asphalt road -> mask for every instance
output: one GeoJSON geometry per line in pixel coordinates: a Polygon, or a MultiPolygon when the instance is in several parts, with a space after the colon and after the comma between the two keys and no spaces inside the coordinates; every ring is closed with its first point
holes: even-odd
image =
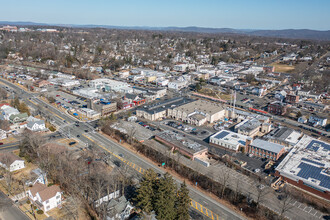
{"type": "MultiPolygon", "coordinates": [[[[119,144],[109,139],[98,133],[91,132],[93,129],[93,123],[86,123],[80,122],[79,128],[75,126],[76,119],[71,116],[60,111],[54,107],[33,96],[34,94],[23,92],[21,96],[22,98],[31,101],[26,104],[36,107],[39,105],[47,106],[46,110],[53,114],[54,123],[62,128],[73,137],[85,143],[93,144],[99,146],[103,150],[112,152],[116,155],[123,155],[126,161],[130,161],[144,169],[152,168],[159,173],[165,173],[162,169],[145,160],[134,153],[128,150],[119,144]],[[84,131],[88,129],[88,133],[84,131]],[[77,135],[81,135],[78,139],[77,135]]],[[[190,194],[191,198],[216,214],[219,219],[245,219],[235,212],[204,194],[194,187],[189,186],[190,194]]],[[[300,208],[292,207],[285,215],[291,219],[316,219],[310,215],[306,212],[301,212],[300,208]]],[[[266,202],[269,207],[278,210],[279,201],[272,196],[267,195],[266,202]]],[[[4,81],[6,84],[10,84],[14,88],[22,90],[22,89],[8,82],[4,81]]],[[[179,184],[180,180],[174,178],[179,184]]],[[[254,194],[255,189],[253,189],[251,194],[254,194]]]]}
{"type": "MultiPolygon", "coordinates": [[[[69,115],[62,112],[53,106],[36,97],[35,98],[36,94],[26,92],[23,89],[4,80],[0,79],[4,83],[16,90],[20,94],[20,98],[24,100],[30,106],[37,109],[39,105],[43,106],[46,110],[52,114],[53,118],[55,124],[66,131],[70,130],[70,135],[83,142],[91,144],[102,145],[107,150],[112,152],[117,155],[120,154],[124,155],[125,159],[128,160],[144,169],[153,168],[157,172],[163,174],[165,173],[164,170],[141,158],[136,154],[128,150],[124,147],[119,144],[112,141],[108,139],[101,134],[92,132],[92,126],[87,123],[79,122],[80,126],[76,127],[74,124],[77,120],[69,115]],[[80,135],[79,139],[76,135],[80,135]],[[86,129],[89,132],[85,132],[86,129]]],[[[214,219],[246,219],[232,210],[214,200],[206,195],[202,192],[195,188],[189,186],[190,193],[190,197],[195,201],[204,206],[198,206],[197,209],[201,209],[204,213],[206,208],[216,214],[214,219]]],[[[173,178],[179,183],[181,183],[180,179],[173,178]]]]}
{"type": "Polygon", "coordinates": [[[9,199],[4,193],[0,191],[0,200],[8,200],[8,208],[7,206],[3,212],[0,208],[0,220],[30,220],[30,218],[29,218],[14,205],[12,204],[12,200],[9,199]]]}

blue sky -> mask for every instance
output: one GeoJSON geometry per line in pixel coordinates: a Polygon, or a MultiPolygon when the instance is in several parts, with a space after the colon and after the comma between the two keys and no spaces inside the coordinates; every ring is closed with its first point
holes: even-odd
{"type": "Polygon", "coordinates": [[[285,29],[289,28],[300,29],[304,28],[320,30],[330,30],[330,0],[164,0],[166,1],[158,0],[0,0],[0,21],[26,21],[62,24],[94,24],[128,26],[156,26],[160,27],[171,26],[177,26],[181,27],[190,26],[250,29],[285,29]]]}

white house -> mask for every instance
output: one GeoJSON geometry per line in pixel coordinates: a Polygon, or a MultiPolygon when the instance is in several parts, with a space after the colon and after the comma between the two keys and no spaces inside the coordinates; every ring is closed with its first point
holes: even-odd
{"type": "Polygon", "coordinates": [[[187,85],[186,81],[173,81],[168,83],[168,88],[170,89],[179,90],[186,87],[187,85]]]}
{"type": "Polygon", "coordinates": [[[17,156],[12,153],[0,153],[0,166],[10,171],[11,172],[21,169],[25,168],[25,162],[21,158],[17,156]]]}
{"type": "Polygon", "coordinates": [[[320,125],[321,126],[326,126],[327,122],[327,118],[323,118],[315,115],[311,115],[309,118],[309,122],[314,124],[314,126],[320,125]]]}
{"type": "Polygon", "coordinates": [[[1,107],[3,119],[8,120],[10,119],[8,118],[12,115],[16,115],[20,113],[19,112],[16,108],[14,108],[8,105],[4,105],[1,107]]]}
{"type": "Polygon", "coordinates": [[[307,119],[305,116],[300,116],[302,117],[299,117],[297,121],[300,123],[304,124],[307,123],[308,120],[307,119]]]}
{"type": "Polygon", "coordinates": [[[29,121],[27,124],[27,129],[31,130],[32,131],[39,132],[37,131],[42,131],[46,130],[45,121],[43,120],[39,120],[35,121],[29,121]]]}
{"type": "Polygon", "coordinates": [[[62,200],[61,195],[62,193],[59,187],[55,185],[48,187],[45,185],[40,183],[36,183],[33,187],[28,190],[27,193],[28,197],[40,208],[44,210],[44,212],[46,212],[61,205],[62,204],[62,200]]]}
{"type": "Polygon", "coordinates": [[[6,139],[7,137],[6,131],[5,131],[1,129],[0,130],[0,140],[6,139]]]}

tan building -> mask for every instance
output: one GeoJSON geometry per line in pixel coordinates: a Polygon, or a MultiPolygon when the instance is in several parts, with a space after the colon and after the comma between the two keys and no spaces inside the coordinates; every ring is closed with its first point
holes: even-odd
{"type": "Polygon", "coordinates": [[[223,105],[203,100],[197,100],[195,101],[172,109],[168,109],[168,117],[178,120],[180,120],[190,124],[194,124],[195,125],[200,126],[207,122],[209,123],[213,123],[213,122],[224,118],[225,116],[225,109],[223,105]]]}

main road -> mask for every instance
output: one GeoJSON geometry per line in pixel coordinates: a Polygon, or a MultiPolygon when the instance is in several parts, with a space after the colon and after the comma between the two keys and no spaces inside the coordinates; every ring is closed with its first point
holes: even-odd
{"type": "MultiPolygon", "coordinates": [[[[85,143],[94,144],[110,154],[118,158],[141,174],[147,169],[152,168],[158,173],[164,174],[165,172],[163,169],[146,160],[135,153],[127,149],[121,145],[107,138],[101,134],[93,131],[93,127],[88,123],[80,122],[78,127],[74,125],[78,120],[62,111],[38,98],[35,93],[28,92],[18,86],[11,83],[5,80],[0,79],[1,82],[18,91],[20,99],[24,100],[29,106],[35,109],[40,108],[42,105],[44,111],[47,111],[52,114],[54,123],[63,131],[67,129],[70,130],[70,135],[85,143]],[[122,154],[122,157],[117,156],[122,154]]],[[[197,210],[204,215],[212,219],[220,220],[225,219],[231,219],[236,220],[245,218],[231,209],[220,203],[195,187],[187,185],[188,186],[192,200],[191,207],[197,210]]],[[[178,183],[182,182],[179,178],[173,177],[178,183]]]]}
{"type": "Polygon", "coordinates": [[[4,193],[0,191],[0,200],[3,202],[7,202],[6,205],[2,203],[5,207],[2,211],[2,207],[0,207],[0,220],[30,220],[30,218],[26,215],[18,208],[14,205],[13,204],[12,200],[7,197],[4,193]]]}

